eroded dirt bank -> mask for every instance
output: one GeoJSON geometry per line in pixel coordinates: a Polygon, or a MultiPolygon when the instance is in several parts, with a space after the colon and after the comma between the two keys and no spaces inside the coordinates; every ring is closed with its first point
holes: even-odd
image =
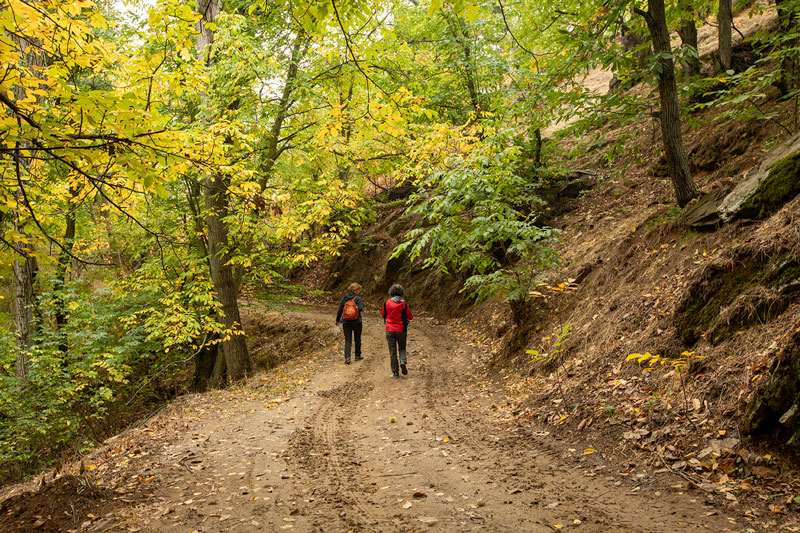
{"type": "MultiPolygon", "coordinates": [[[[292,374],[254,379],[246,388],[187,397],[141,429],[114,440],[88,460],[84,477],[102,505],[76,511],[68,499],[40,511],[37,519],[28,512],[40,496],[38,492],[3,503],[1,530],[39,530],[206,532],[239,531],[622,531],[655,532],[704,530],[715,531],[744,531],[748,525],[739,517],[709,503],[701,492],[681,489],[680,478],[616,464],[597,451],[569,448],[543,433],[500,418],[495,404],[504,401],[501,393],[469,377],[478,348],[461,341],[453,331],[423,316],[413,322],[410,334],[409,376],[391,380],[381,322],[368,316],[364,330],[364,360],[345,367],[338,342],[331,337],[316,339],[327,346],[311,361],[284,371],[292,374]],[[258,383],[279,377],[299,384],[293,391],[277,396],[260,391],[258,383]]],[[[297,319],[332,322],[332,309],[299,312],[297,319]]]]}

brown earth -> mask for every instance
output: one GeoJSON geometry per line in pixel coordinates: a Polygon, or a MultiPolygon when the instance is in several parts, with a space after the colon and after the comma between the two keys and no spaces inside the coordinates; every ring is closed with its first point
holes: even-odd
{"type": "MultiPolygon", "coordinates": [[[[473,372],[482,367],[489,355],[485,348],[468,342],[464,333],[424,315],[412,321],[409,344],[409,374],[396,381],[390,377],[382,326],[367,313],[364,336],[364,360],[344,366],[339,339],[326,332],[314,337],[321,350],[254,378],[244,386],[231,390],[183,397],[141,427],[115,438],[86,458],[84,474],[62,476],[40,488],[31,485],[6,488],[7,499],[0,503],[1,531],[209,531],[603,531],[744,531],[750,520],[722,507],[703,491],[687,490],[685,480],[670,472],[617,463],[613,456],[577,434],[571,443],[511,414],[508,393],[473,372]]],[[[332,323],[332,308],[285,313],[298,323],[332,323]]]]}

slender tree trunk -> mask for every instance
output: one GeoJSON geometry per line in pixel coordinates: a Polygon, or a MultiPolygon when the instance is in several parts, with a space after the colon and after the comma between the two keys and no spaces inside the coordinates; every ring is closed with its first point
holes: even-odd
{"type": "Polygon", "coordinates": [[[691,77],[699,75],[701,66],[697,56],[698,44],[698,35],[695,20],[691,16],[683,19],[678,29],[678,33],[684,46],[694,49],[694,54],[686,59],[682,66],[683,72],[687,77],[691,77]]]}
{"type": "MultiPolygon", "coordinates": [[[[778,12],[779,24],[780,32],[785,34],[795,30],[795,26],[797,22],[798,9],[800,9],[800,3],[796,0],[776,0],[776,8],[778,12]]],[[[781,74],[778,83],[778,87],[782,97],[786,96],[795,88],[800,69],[797,64],[797,58],[786,56],[781,61],[781,74]]],[[[784,49],[797,47],[797,39],[793,39],[782,44],[784,49]]]]}
{"type": "Polygon", "coordinates": [[[534,130],[535,145],[534,154],[534,159],[533,164],[534,168],[540,168],[544,165],[542,165],[541,157],[543,142],[540,127],[534,130]]]}
{"type": "Polygon", "coordinates": [[[732,0],[720,0],[718,7],[718,49],[716,70],[718,74],[724,73],[732,67],[732,25],[733,21],[732,6],[732,0]]]}
{"type": "MultiPolygon", "coordinates": [[[[66,227],[63,244],[64,248],[59,255],[56,267],[55,290],[54,302],[55,308],[55,319],[59,337],[59,349],[62,354],[67,354],[68,350],[67,336],[65,331],[67,323],[67,314],[65,309],[64,292],[66,287],[70,255],[72,251],[76,234],[76,223],[75,214],[73,209],[72,202],[68,202],[65,218],[66,227]]],[[[77,197],[77,190],[70,185],[69,187],[70,199],[77,197]]]]}
{"type": "Polygon", "coordinates": [[[266,162],[261,170],[262,174],[258,181],[262,194],[266,187],[269,176],[275,163],[282,151],[279,147],[280,137],[286,115],[292,103],[292,96],[299,71],[299,63],[309,44],[308,38],[304,33],[300,33],[294,39],[291,56],[281,97],[278,103],[277,111],[271,129],[266,154],[266,162]]]}
{"type": "MultiPolygon", "coordinates": [[[[224,363],[217,360],[212,378],[212,386],[221,386],[223,369],[231,381],[240,380],[251,371],[251,363],[242,329],[238,303],[238,286],[234,269],[230,264],[228,231],[224,220],[228,212],[227,187],[226,179],[222,175],[216,174],[204,178],[203,185],[206,213],[206,224],[210,269],[216,297],[222,308],[222,322],[226,330],[222,345],[224,363]]],[[[221,10],[221,0],[199,0],[196,11],[203,16],[198,23],[197,50],[209,66],[212,62],[208,49],[213,42],[214,32],[206,25],[215,21],[221,10]]]]}
{"type": "Polygon", "coordinates": [[[476,117],[480,119],[481,106],[479,96],[472,66],[473,60],[471,46],[468,40],[468,35],[465,28],[465,36],[463,44],[465,63],[465,80],[472,106],[476,113],[476,117]]]}
{"type": "Polygon", "coordinates": [[[184,180],[186,187],[187,204],[192,216],[192,223],[194,230],[194,235],[190,240],[191,244],[197,251],[200,257],[208,257],[208,251],[207,240],[205,236],[205,220],[203,210],[204,201],[202,187],[197,181],[186,177],[184,180]]]}
{"type": "MultiPolygon", "coordinates": [[[[349,109],[350,104],[352,100],[354,85],[351,79],[349,86],[348,91],[346,96],[340,93],[340,103],[343,113],[343,122],[340,133],[342,138],[344,139],[344,145],[349,146],[352,134],[352,124],[344,112],[349,109]]],[[[339,164],[338,173],[339,179],[344,183],[348,182],[350,174],[350,165],[347,159],[347,154],[345,151],[345,160],[339,164]]]]}
{"type": "Polygon", "coordinates": [[[680,127],[680,109],[671,50],[669,32],[666,22],[665,8],[663,0],[648,0],[648,11],[636,10],[646,20],[651,36],[655,53],[660,54],[658,60],[660,64],[658,79],[658,87],[660,99],[660,118],[663,144],[678,205],[682,207],[698,195],[689,167],[680,127]]]}
{"type": "Polygon", "coordinates": [[[469,97],[470,103],[476,115],[474,120],[480,120],[480,114],[482,110],[481,101],[476,79],[476,75],[473,55],[472,42],[468,25],[464,20],[456,16],[444,12],[444,15],[452,34],[455,39],[461,46],[464,56],[464,81],[469,97]]]}
{"type": "Polygon", "coordinates": [[[613,91],[623,86],[628,88],[639,82],[647,68],[647,62],[651,52],[650,47],[645,45],[645,41],[636,30],[631,28],[626,22],[621,25],[621,43],[626,52],[633,59],[634,65],[630,73],[630,77],[624,84],[618,73],[615,71],[613,77],[609,84],[609,92],[613,91]]]}

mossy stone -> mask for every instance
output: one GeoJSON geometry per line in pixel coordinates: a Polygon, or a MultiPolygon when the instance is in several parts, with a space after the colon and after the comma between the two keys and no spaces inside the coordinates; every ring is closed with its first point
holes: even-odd
{"type": "Polygon", "coordinates": [[[770,168],[768,176],[760,183],[754,193],[744,201],[736,218],[762,219],[769,216],[800,192],[800,151],[795,153],[777,162],[770,168]]]}

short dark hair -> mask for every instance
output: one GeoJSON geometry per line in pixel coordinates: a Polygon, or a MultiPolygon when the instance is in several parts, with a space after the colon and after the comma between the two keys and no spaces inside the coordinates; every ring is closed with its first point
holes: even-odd
{"type": "Polygon", "coordinates": [[[389,295],[392,296],[398,296],[403,297],[404,295],[404,289],[401,285],[397,284],[393,284],[389,290],[389,295]]]}

